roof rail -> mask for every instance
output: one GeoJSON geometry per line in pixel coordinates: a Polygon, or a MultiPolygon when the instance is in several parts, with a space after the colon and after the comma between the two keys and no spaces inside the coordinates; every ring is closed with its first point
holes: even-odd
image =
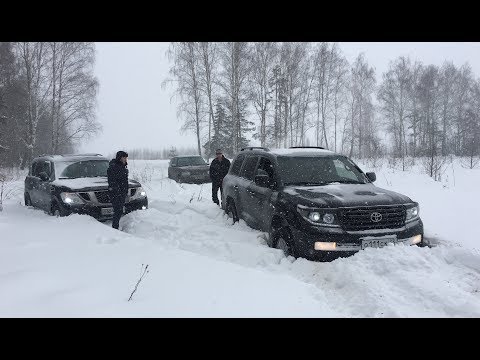
{"type": "Polygon", "coordinates": [[[83,154],[66,154],[60,155],[64,157],[81,156],[103,156],[102,154],[94,153],[85,153],[83,154]]]}
{"type": "Polygon", "coordinates": [[[323,147],[309,146],[292,146],[294,147],[290,147],[290,149],[299,149],[303,148],[310,149],[320,149],[327,150],[323,147]]]}
{"type": "Polygon", "coordinates": [[[258,149],[266,151],[269,151],[269,148],[263,147],[247,147],[243,148],[239,151],[249,150],[253,150],[258,149]]]}

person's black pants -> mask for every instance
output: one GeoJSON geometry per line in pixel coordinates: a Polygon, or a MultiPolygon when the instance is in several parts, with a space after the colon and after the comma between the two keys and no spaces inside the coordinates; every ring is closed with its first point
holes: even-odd
{"type": "Polygon", "coordinates": [[[113,197],[112,198],[112,204],[114,213],[113,215],[112,226],[113,228],[118,229],[119,227],[119,223],[120,219],[123,214],[123,209],[125,202],[125,196],[115,196],[113,197]]]}
{"type": "Polygon", "coordinates": [[[222,184],[221,182],[212,182],[212,200],[218,205],[219,205],[218,192],[219,188],[220,190],[221,195],[223,195],[222,184]]]}

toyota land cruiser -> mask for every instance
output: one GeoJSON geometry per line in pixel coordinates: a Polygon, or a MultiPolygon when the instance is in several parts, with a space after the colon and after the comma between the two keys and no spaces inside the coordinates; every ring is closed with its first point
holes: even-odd
{"type": "Polygon", "coordinates": [[[419,216],[419,204],[404,195],[377,187],[372,183],[377,179],[374,172],[365,173],[348,157],[320,148],[297,147],[286,149],[270,150],[266,148],[251,147],[242,149],[233,160],[228,174],[223,181],[223,197],[222,201],[224,209],[235,221],[242,219],[250,226],[269,234],[267,242],[269,246],[282,249],[285,254],[315,260],[331,260],[341,256],[349,256],[368,247],[382,247],[389,243],[401,243],[423,246],[423,224],[419,216]]]}

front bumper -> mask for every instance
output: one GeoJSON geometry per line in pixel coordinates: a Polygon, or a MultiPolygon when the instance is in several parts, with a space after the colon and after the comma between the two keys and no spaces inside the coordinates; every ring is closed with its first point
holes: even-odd
{"type": "MultiPolygon", "coordinates": [[[[110,220],[113,218],[113,213],[108,215],[102,214],[102,209],[108,208],[112,208],[111,204],[94,205],[92,204],[72,205],[64,204],[64,202],[61,206],[66,214],[72,214],[72,213],[89,215],[101,221],[110,220]]],[[[140,210],[148,208],[148,197],[137,199],[124,204],[124,215],[133,211],[140,210]]]]}
{"type": "Polygon", "coordinates": [[[340,257],[351,256],[362,249],[362,240],[382,239],[389,236],[396,237],[396,243],[412,244],[413,238],[417,235],[421,235],[422,241],[416,245],[423,246],[423,224],[420,218],[418,220],[408,223],[403,228],[395,229],[369,230],[352,232],[347,232],[341,228],[331,227],[310,226],[306,229],[290,228],[293,239],[293,245],[298,256],[313,260],[320,259],[334,259],[340,257]],[[331,251],[321,250],[315,250],[315,242],[337,243],[335,249],[331,251]]]}

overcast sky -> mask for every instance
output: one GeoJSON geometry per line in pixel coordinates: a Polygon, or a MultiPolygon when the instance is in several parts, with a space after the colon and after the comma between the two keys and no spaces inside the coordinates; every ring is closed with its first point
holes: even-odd
{"type": "MultiPolygon", "coordinates": [[[[182,147],[196,147],[196,141],[193,134],[180,134],[181,122],[176,115],[176,102],[169,102],[174,89],[170,87],[162,91],[161,83],[167,77],[170,65],[165,55],[170,43],[96,43],[96,59],[95,72],[100,84],[98,100],[98,120],[103,127],[103,131],[96,138],[82,146],[82,151],[110,154],[120,149],[147,148],[160,150],[171,146],[182,147]]],[[[353,61],[357,55],[364,51],[367,62],[376,69],[377,82],[381,79],[381,74],[387,70],[390,61],[402,55],[408,55],[413,60],[418,60],[426,64],[440,65],[446,60],[451,61],[458,67],[466,62],[470,64],[476,76],[480,76],[480,43],[447,43],[443,42],[429,43],[392,43],[372,42],[358,43],[338,43],[349,63],[353,61]]]]}

